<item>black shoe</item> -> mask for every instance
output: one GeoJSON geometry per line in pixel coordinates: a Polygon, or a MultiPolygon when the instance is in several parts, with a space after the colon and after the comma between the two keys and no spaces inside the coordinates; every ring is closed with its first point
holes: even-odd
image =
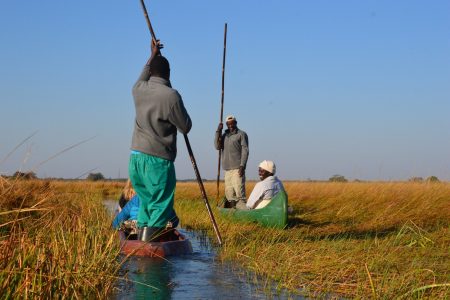
{"type": "Polygon", "coordinates": [[[236,202],[237,201],[231,200],[224,199],[223,206],[225,208],[235,208],[236,206],[236,202]]]}
{"type": "Polygon", "coordinates": [[[157,240],[161,234],[161,232],[163,229],[164,228],[152,227],[141,227],[143,228],[139,228],[138,240],[146,242],[153,242],[157,240]]]}

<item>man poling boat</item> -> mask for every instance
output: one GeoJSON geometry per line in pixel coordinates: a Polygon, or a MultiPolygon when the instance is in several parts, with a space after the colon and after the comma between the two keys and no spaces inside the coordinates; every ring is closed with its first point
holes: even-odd
{"type": "Polygon", "coordinates": [[[225,172],[224,180],[225,190],[225,196],[234,206],[239,202],[245,203],[246,199],[245,184],[246,179],[245,175],[245,171],[249,153],[248,141],[248,137],[246,133],[237,127],[237,121],[234,115],[228,115],[225,121],[227,128],[222,135],[223,125],[224,91],[225,75],[225,67],[227,28],[227,23],[225,23],[223,60],[222,71],[222,86],[221,99],[220,122],[216,131],[214,141],[214,145],[219,154],[217,176],[217,193],[216,200],[218,204],[219,195],[220,177],[221,162],[225,172]]]}
{"type": "Polygon", "coordinates": [[[225,195],[226,199],[235,205],[239,203],[245,204],[246,200],[245,185],[245,170],[249,154],[248,137],[244,131],[237,127],[237,120],[234,115],[229,115],[226,119],[227,130],[222,134],[223,124],[219,124],[216,132],[214,142],[216,149],[222,152],[222,164],[225,171],[225,195]]]}
{"type": "Polygon", "coordinates": [[[168,60],[161,55],[162,44],[157,40],[143,0],[140,0],[152,39],[152,52],[150,57],[133,89],[133,94],[136,111],[136,115],[129,167],[130,178],[141,202],[137,222],[139,230],[139,239],[145,242],[151,242],[163,232],[174,228],[166,228],[167,224],[179,221],[173,206],[176,181],[174,162],[176,155],[176,142],[177,130],[183,133],[186,144],[202,195],[220,245],[222,240],[208,201],[206,194],[187,134],[191,130],[192,123],[179,93],[172,88],[170,81],[170,68],[168,60]]]}

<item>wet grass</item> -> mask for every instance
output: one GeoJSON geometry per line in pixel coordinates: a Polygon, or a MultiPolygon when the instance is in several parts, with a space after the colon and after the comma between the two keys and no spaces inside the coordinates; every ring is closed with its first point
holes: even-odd
{"type": "MultiPolygon", "coordinates": [[[[278,287],[316,297],[333,295],[355,298],[391,299],[395,298],[412,299],[432,298],[439,299],[448,297],[450,289],[450,184],[446,183],[316,183],[286,182],[285,187],[289,196],[289,203],[294,209],[294,214],[290,216],[289,227],[284,230],[269,229],[252,224],[235,224],[216,216],[224,242],[220,255],[220,259],[235,261],[250,271],[263,282],[267,281],[276,282],[278,287]]],[[[176,198],[177,212],[181,218],[183,227],[210,230],[211,237],[214,242],[213,231],[196,183],[178,183],[176,198]]],[[[205,184],[212,207],[215,203],[215,183],[205,184]]],[[[246,190],[251,191],[255,183],[249,183],[246,190]]]]}
{"type": "Polygon", "coordinates": [[[101,201],[108,193],[118,194],[123,184],[117,183],[97,183],[30,180],[15,180],[0,178],[0,298],[9,299],[90,298],[106,298],[113,288],[119,264],[116,258],[118,251],[118,244],[114,232],[110,227],[111,218],[107,213],[101,201]]]}

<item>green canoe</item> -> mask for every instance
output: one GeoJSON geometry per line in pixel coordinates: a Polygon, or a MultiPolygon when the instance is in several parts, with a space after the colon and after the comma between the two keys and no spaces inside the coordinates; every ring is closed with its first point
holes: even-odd
{"type": "Polygon", "coordinates": [[[245,210],[240,210],[233,208],[219,208],[220,214],[233,220],[247,222],[256,222],[262,225],[267,227],[278,228],[282,229],[286,227],[288,219],[288,199],[287,195],[284,191],[280,191],[270,202],[269,204],[264,207],[259,209],[245,210]]]}

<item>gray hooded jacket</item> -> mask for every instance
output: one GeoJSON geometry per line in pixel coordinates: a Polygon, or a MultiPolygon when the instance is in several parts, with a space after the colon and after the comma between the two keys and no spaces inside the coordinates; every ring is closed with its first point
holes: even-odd
{"type": "Polygon", "coordinates": [[[177,128],[181,133],[186,134],[190,131],[192,124],[191,120],[184,106],[181,96],[176,90],[171,88],[170,82],[160,77],[150,77],[150,70],[149,66],[145,66],[138,80],[134,86],[132,91],[134,99],[136,114],[134,129],[132,140],[131,149],[165,159],[175,161],[177,151],[176,144],[177,128]]]}
{"type": "Polygon", "coordinates": [[[223,169],[228,171],[229,170],[238,169],[242,166],[245,170],[249,154],[248,138],[247,134],[243,131],[237,128],[235,132],[231,132],[227,129],[223,135],[221,136],[219,131],[216,131],[214,142],[215,148],[218,150],[222,150],[222,161],[223,169]]]}

